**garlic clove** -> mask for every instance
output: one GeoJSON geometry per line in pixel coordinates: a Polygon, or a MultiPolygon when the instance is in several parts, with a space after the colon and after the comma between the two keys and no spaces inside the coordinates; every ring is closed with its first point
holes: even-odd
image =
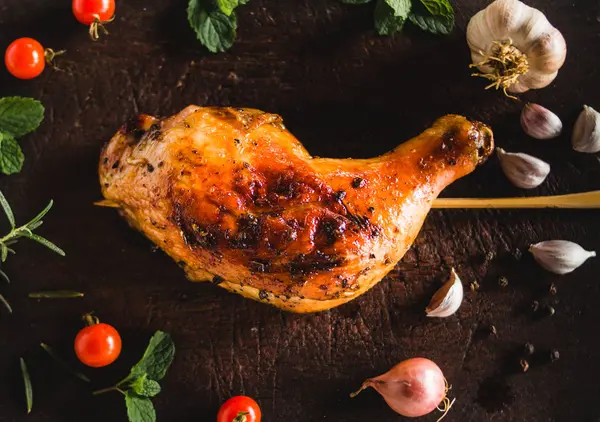
{"type": "Polygon", "coordinates": [[[556,114],[544,107],[537,104],[529,103],[523,109],[521,115],[521,124],[525,132],[530,136],[537,139],[550,139],[558,137],[561,134],[563,126],[562,122],[556,114]]]}
{"type": "Polygon", "coordinates": [[[525,189],[535,188],[544,182],[550,171],[550,165],[542,160],[527,154],[521,153],[510,153],[505,151],[501,148],[496,148],[501,166],[508,179],[516,186],[525,189]]]}
{"type": "Polygon", "coordinates": [[[563,240],[550,240],[531,245],[529,249],[533,256],[540,266],[553,273],[563,275],[571,272],[583,264],[588,259],[596,256],[596,252],[586,250],[576,243],[563,240]]]}
{"type": "Polygon", "coordinates": [[[584,109],[580,114],[575,124],[572,136],[572,141],[573,149],[580,152],[591,153],[595,153],[600,152],[600,113],[595,110],[591,107],[584,105],[584,109]]]}
{"type": "Polygon", "coordinates": [[[435,293],[426,309],[426,313],[428,317],[441,317],[441,318],[450,316],[458,310],[463,300],[464,291],[462,283],[460,279],[453,268],[452,268],[449,280],[435,293]]]}

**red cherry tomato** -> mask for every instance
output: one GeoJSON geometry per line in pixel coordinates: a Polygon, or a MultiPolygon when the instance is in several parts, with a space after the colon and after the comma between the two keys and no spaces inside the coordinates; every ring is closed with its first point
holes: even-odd
{"type": "Polygon", "coordinates": [[[76,337],[74,344],[76,354],[80,361],[86,365],[92,367],[104,367],[114,362],[118,357],[121,351],[122,345],[121,337],[115,328],[107,324],[102,323],[98,323],[86,327],[81,330],[76,337]]]}
{"type": "Polygon", "coordinates": [[[24,79],[31,79],[40,75],[45,67],[45,54],[44,49],[40,43],[34,39],[30,38],[19,38],[11,43],[7,49],[5,55],[5,64],[8,71],[17,78],[24,79]]]}
{"type": "Polygon", "coordinates": [[[226,401],[221,407],[217,415],[217,422],[261,422],[261,411],[259,406],[252,398],[245,396],[234,396],[226,401]]]}
{"type": "Polygon", "coordinates": [[[95,21],[106,22],[112,19],[115,11],[115,0],[72,0],[72,10],[77,20],[83,24],[90,25],[94,23],[95,21]]]}

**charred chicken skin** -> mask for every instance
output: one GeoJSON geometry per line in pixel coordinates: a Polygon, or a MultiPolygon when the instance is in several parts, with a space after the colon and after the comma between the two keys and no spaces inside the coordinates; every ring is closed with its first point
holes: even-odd
{"type": "Polygon", "coordinates": [[[232,292],[294,312],[314,312],[336,307],[364,293],[383,278],[405,254],[417,235],[434,199],[450,183],[474,170],[493,151],[493,135],[488,127],[460,116],[450,115],[438,119],[430,129],[386,154],[370,159],[337,159],[313,158],[285,127],[280,116],[252,109],[189,106],[174,116],[164,119],[143,115],[123,126],[102,150],[99,167],[104,204],[116,207],[132,226],[139,230],[180,264],[190,280],[212,282],[232,292]]]}

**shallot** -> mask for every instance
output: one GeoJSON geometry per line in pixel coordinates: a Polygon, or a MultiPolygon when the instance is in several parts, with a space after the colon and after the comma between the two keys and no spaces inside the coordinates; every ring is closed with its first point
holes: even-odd
{"type": "Polygon", "coordinates": [[[349,396],[354,397],[367,387],[372,387],[381,394],[386,402],[395,412],[408,417],[417,417],[425,415],[437,409],[443,413],[438,422],[447,414],[454,402],[446,396],[449,389],[447,382],[440,368],[433,361],[423,358],[412,358],[398,364],[384,374],[364,381],[360,389],[349,396]]]}

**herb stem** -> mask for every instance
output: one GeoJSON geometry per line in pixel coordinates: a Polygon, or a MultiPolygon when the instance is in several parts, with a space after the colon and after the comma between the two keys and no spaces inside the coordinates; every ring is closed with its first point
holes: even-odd
{"type": "Polygon", "coordinates": [[[125,394],[125,392],[124,391],[120,389],[118,385],[117,385],[110,387],[94,391],[92,394],[94,395],[98,395],[113,391],[118,391],[123,394],[125,394]]]}

